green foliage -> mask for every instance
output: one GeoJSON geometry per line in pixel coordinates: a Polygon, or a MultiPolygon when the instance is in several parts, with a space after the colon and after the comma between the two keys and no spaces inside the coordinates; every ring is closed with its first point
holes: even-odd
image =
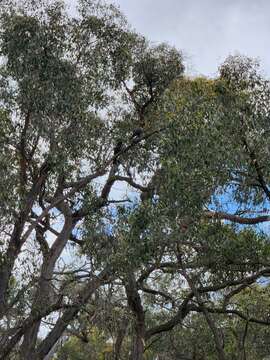
{"type": "Polygon", "coordinates": [[[122,347],[123,358],[127,358],[132,346],[144,341],[145,359],[152,359],[159,355],[165,359],[216,359],[216,338],[222,339],[225,355],[234,360],[248,351],[251,359],[263,359],[269,349],[267,344],[268,328],[258,330],[260,321],[268,324],[269,291],[267,286],[254,285],[262,275],[269,276],[269,235],[254,223],[268,220],[270,192],[269,145],[270,85],[260,74],[257,64],[251,58],[229,57],[220,68],[220,75],[215,79],[198,78],[190,79],[184,75],[183,57],[180,51],[165,44],[153,45],[131,30],[118,9],[104,2],[83,0],[78,1],[77,13],[71,17],[62,1],[28,1],[24,3],[10,0],[0,11],[0,204],[0,310],[4,317],[2,329],[4,354],[17,350],[32,359],[47,344],[46,340],[36,341],[42,321],[55,330],[57,316],[65,325],[55,341],[66,331],[69,337],[57,354],[57,359],[106,359],[113,358],[117,339],[122,347]],[[213,336],[213,330],[205,320],[208,310],[219,336],[213,336]],[[142,135],[134,137],[134,130],[139,127],[142,135]],[[261,350],[256,334],[264,341],[261,350]],[[114,146],[121,141],[120,152],[114,146]],[[107,268],[107,275],[99,279],[107,268]]]}
{"type": "Polygon", "coordinates": [[[112,351],[111,347],[107,344],[105,335],[100,332],[97,328],[93,328],[89,333],[87,338],[86,338],[84,343],[78,338],[74,336],[69,339],[62,347],[58,353],[56,357],[57,360],[83,360],[87,358],[91,357],[91,359],[101,360],[105,360],[105,354],[112,351]]]}

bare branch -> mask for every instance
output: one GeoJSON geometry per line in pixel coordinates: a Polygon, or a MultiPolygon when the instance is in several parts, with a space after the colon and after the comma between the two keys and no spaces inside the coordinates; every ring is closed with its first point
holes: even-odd
{"type": "Polygon", "coordinates": [[[253,225],[261,223],[270,221],[270,217],[269,215],[254,217],[256,218],[251,218],[243,217],[236,215],[223,212],[207,211],[203,213],[203,215],[208,218],[214,219],[225,220],[229,220],[229,221],[241,224],[253,225]]]}

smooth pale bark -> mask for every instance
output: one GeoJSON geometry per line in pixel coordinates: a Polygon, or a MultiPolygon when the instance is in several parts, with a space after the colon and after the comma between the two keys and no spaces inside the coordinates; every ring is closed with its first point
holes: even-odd
{"type": "Polygon", "coordinates": [[[36,353],[35,351],[34,359],[39,360],[43,360],[57,342],[61,337],[64,332],[71,321],[74,320],[80,311],[83,305],[87,303],[91,297],[100,286],[109,280],[110,276],[111,276],[110,269],[106,268],[99,275],[99,276],[92,279],[87,282],[81,291],[78,297],[77,303],[73,306],[69,308],[64,311],[62,316],[58,319],[54,327],[44,340],[41,343],[37,348],[36,353]]]}
{"type": "Polygon", "coordinates": [[[14,331],[14,333],[10,337],[9,341],[4,344],[1,348],[0,356],[0,360],[6,360],[14,348],[18,343],[22,337],[33,324],[39,320],[47,316],[52,312],[61,310],[61,306],[58,305],[60,304],[55,304],[45,310],[43,308],[39,313],[34,316],[36,317],[30,316],[14,331]]]}
{"type": "MultiPolygon", "coordinates": [[[[45,308],[52,304],[53,300],[52,301],[53,290],[52,286],[51,281],[53,277],[53,273],[55,266],[57,260],[61,254],[69,238],[73,228],[75,224],[70,216],[66,218],[65,223],[61,232],[56,239],[48,253],[45,257],[42,267],[38,286],[32,307],[32,311],[31,314],[33,315],[37,312],[39,312],[41,308],[45,308]]],[[[28,329],[24,336],[24,340],[21,347],[21,359],[28,359],[33,358],[39,329],[41,320],[39,320],[34,323],[32,327],[28,329]]]]}

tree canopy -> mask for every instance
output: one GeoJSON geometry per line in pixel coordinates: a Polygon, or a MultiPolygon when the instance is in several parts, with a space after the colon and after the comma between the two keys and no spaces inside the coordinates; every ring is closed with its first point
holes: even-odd
{"type": "Polygon", "coordinates": [[[216,78],[191,78],[186,75],[182,52],[166,44],[153,44],[130,28],[119,9],[107,3],[93,0],[78,0],[76,14],[70,14],[63,1],[5,0],[0,10],[0,247],[0,359],[113,359],[188,359],[192,360],[213,359],[264,359],[269,353],[269,288],[270,264],[269,232],[270,170],[268,166],[270,135],[269,117],[270,83],[262,74],[257,61],[240,55],[229,56],[220,67],[216,78]]]}

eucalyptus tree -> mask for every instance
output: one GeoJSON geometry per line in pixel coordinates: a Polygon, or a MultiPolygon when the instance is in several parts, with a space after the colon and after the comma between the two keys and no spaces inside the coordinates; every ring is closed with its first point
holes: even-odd
{"type": "Polygon", "coordinates": [[[134,321],[132,358],[139,359],[150,344],[167,331],[171,331],[177,325],[185,325],[194,312],[202,313],[213,337],[218,359],[225,359],[229,356],[216,315],[239,316],[243,321],[269,326],[267,310],[259,316],[250,315],[248,309],[240,309],[232,300],[236,295],[263,277],[269,277],[269,241],[266,225],[269,220],[268,189],[269,177],[266,161],[269,150],[269,114],[268,110],[269,82],[260,75],[256,62],[237,56],[228,58],[220,69],[220,75],[216,80],[198,79],[178,79],[164,94],[162,102],[151,108],[148,124],[153,121],[166,129],[157,141],[153,138],[153,144],[158,150],[158,162],[151,170],[153,175],[147,186],[141,188],[141,200],[135,207],[119,209],[112,232],[112,238],[117,240],[117,249],[112,255],[112,261],[116,260],[126,293],[128,306],[133,314],[134,321]],[[159,311],[160,321],[152,321],[152,313],[159,311]]]}
{"type": "Polygon", "coordinates": [[[118,359],[125,334],[132,360],[139,360],[156,337],[187,321],[194,312],[202,314],[212,334],[219,360],[226,358],[216,314],[239,316],[246,321],[269,324],[264,316],[249,318],[246,312],[231,303],[234,296],[263,276],[269,276],[269,251],[267,235],[259,233],[257,225],[268,221],[269,171],[266,161],[269,150],[269,82],[262,78],[251,59],[231,57],[220,67],[220,76],[215,80],[185,78],[182,54],[165,44],[154,46],[130,29],[120,12],[113,6],[92,0],[79,0],[76,14],[70,14],[61,1],[23,1],[4,1],[1,11],[0,121],[1,161],[0,195],[1,233],[0,300],[2,360],[17,355],[22,359],[44,359],[61,337],[77,325],[76,319],[99,312],[106,313],[101,294],[111,290],[109,312],[120,311],[115,330],[119,337],[118,359]],[[123,335],[121,329],[128,318],[123,335]]]}
{"type": "Polygon", "coordinates": [[[127,183],[137,189],[142,187],[133,181],[131,170],[146,173],[155,161],[155,148],[141,143],[157,136],[161,130],[158,124],[147,125],[145,120],[150,106],[154,106],[173,80],[182,76],[184,68],[181,53],[166,45],[151,47],[146,40],[129,29],[124,18],[115,7],[96,1],[79,0],[76,15],[68,14],[62,1],[4,1],[1,7],[1,31],[0,35],[1,57],[0,79],[1,113],[1,186],[1,254],[0,275],[1,357],[6,359],[15,349],[23,359],[43,359],[62,335],[69,323],[73,320],[99,287],[111,281],[117,275],[111,265],[103,259],[97,263],[92,256],[83,257],[84,235],[87,231],[88,241],[109,249],[111,240],[109,226],[104,234],[103,242],[88,230],[93,225],[97,231],[106,214],[112,213],[112,204],[127,200],[113,195],[113,186],[117,181],[127,183]],[[37,343],[39,331],[44,328],[45,319],[50,324],[45,338],[37,343]],[[139,127],[144,127],[139,136],[131,134],[139,127]]]}

